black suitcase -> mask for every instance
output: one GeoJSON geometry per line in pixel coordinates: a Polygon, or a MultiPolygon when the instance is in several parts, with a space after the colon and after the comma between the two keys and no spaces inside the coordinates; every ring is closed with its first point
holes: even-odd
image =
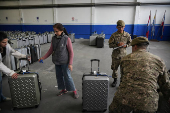
{"type": "Polygon", "coordinates": [[[83,112],[88,111],[101,112],[105,112],[107,110],[108,102],[109,83],[109,79],[106,73],[100,73],[99,70],[99,64],[100,60],[96,59],[92,59],[91,62],[91,73],[83,74],[82,81],[82,96],[83,102],[82,104],[83,108],[83,112]],[[92,70],[92,62],[94,61],[98,61],[98,71],[97,73],[93,73],[92,70]]]}
{"type": "Polygon", "coordinates": [[[32,46],[28,46],[30,47],[31,59],[31,63],[33,63],[37,61],[38,61],[37,50],[35,46],[31,45],[32,46]]]}
{"type": "Polygon", "coordinates": [[[103,48],[104,46],[104,37],[100,36],[97,36],[96,41],[97,48],[103,48]]]}

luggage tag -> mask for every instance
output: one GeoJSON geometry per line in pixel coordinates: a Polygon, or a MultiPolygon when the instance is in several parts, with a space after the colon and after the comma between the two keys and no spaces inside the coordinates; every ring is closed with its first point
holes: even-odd
{"type": "Polygon", "coordinates": [[[43,60],[40,60],[39,63],[43,63],[43,60]]]}
{"type": "Polygon", "coordinates": [[[98,77],[97,71],[96,73],[96,71],[92,72],[94,73],[94,75],[97,75],[97,76],[94,77],[96,78],[94,79],[98,79],[98,77]]]}

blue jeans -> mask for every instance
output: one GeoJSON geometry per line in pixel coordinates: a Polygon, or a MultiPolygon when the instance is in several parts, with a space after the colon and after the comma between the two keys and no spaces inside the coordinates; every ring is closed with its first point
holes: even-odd
{"type": "Polygon", "coordinates": [[[2,92],[2,76],[0,71],[0,102],[6,99],[3,95],[2,92]]]}
{"type": "Polygon", "coordinates": [[[71,76],[70,71],[68,68],[68,64],[65,64],[61,65],[55,65],[56,71],[56,76],[58,85],[58,89],[61,90],[66,89],[68,91],[75,91],[75,86],[73,80],[71,76]]]}

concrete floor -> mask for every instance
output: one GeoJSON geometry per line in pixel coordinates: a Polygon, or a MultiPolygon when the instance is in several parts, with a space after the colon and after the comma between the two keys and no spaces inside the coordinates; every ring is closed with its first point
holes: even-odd
{"type": "MultiPolygon", "coordinates": [[[[58,97],[56,94],[59,92],[57,88],[57,84],[56,79],[54,67],[51,56],[47,59],[43,61],[45,62],[42,64],[38,62],[34,63],[35,64],[30,65],[30,69],[38,72],[40,76],[40,79],[42,83],[42,100],[38,108],[34,108],[18,109],[15,111],[11,110],[12,106],[11,101],[0,103],[0,108],[2,109],[1,113],[55,113],[81,113],[82,111],[82,77],[83,73],[87,73],[90,72],[90,59],[97,58],[95,59],[100,59],[100,71],[106,73],[111,76],[112,72],[111,68],[110,70],[111,64],[111,57],[112,49],[109,48],[108,43],[108,39],[105,40],[105,43],[104,48],[97,48],[94,46],[89,46],[89,40],[87,39],[76,39],[76,41],[73,45],[74,53],[73,70],[71,73],[76,87],[80,96],[77,100],[73,98],[73,94],[74,93],[70,92],[67,94],[58,97]]],[[[170,70],[170,42],[150,42],[150,45],[148,50],[152,53],[159,56],[165,61],[168,70],[169,68],[170,70]]],[[[3,77],[3,94],[8,97],[10,97],[10,92],[8,84],[7,77],[3,77]]],[[[115,93],[118,87],[113,88],[109,86],[109,93],[108,106],[111,103],[115,93]]],[[[41,45],[42,51],[42,55],[44,55],[48,50],[50,46],[49,42],[48,44],[41,45]]],[[[97,70],[97,63],[94,62],[93,68],[95,68],[92,70],[97,70]]],[[[130,47],[128,48],[127,49],[127,54],[131,53],[131,47],[130,47]]],[[[167,113],[164,111],[165,110],[165,106],[164,107],[160,113],[167,113]]],[[[112,77],[110,78],[110,85],[113,81],[112,77]]],[[[166,104],[165,101],[162,102],[164,105],[166,104]]],[[[120,78],[120,74],[118,80],[118,82],[120,78]]],[[[108,113],[108,109],[107,111],[104,113],[108,113]]],[[[170,110],[166,112],[170,113],[170,110]]],[[[117,87],[119,85],[119,81],[118,83],[117,87]]]]}

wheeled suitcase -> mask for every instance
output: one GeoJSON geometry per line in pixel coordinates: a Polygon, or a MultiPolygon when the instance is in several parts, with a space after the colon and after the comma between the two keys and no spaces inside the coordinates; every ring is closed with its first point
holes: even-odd
{"type": "Polygon", "coordinates": [[[40,36],[36,35],[32,36],[34,37],[34,42],[35,40],[34,44],[40,44],[40,36]]]}
{"type": "Polygon", "coordinates": [[[29,45],[34,45],[35,43],[35,38],[33,37],[29,37],[29,45]]]}
{"type": "Polygon", "coordinates": [[[96,39],[96,44],[97,48],[103,48],[104,46],[104,37],[100,36],[99,35],[96,39]]]}
{"type": "Polygon", "coordinates": [[[93,45],[91,46],[96,45],[96,37],[99,35],[96,34],[94,34],[90,36],[90,41],[89,45],[93,45]]]}
{"type": "Polygon", "coordinates": [[[52,38],[52,34],[48,34],[48,35],[47,39],[48,38],[47,42],[50,43],[52,38]]]}
{"type": "Polygon", "coordinates": [[[43,41],[45,42],[42,43],[46,44],[47,42],[47,36],[48,38],[47,34],[43,34],[43,39],[44,37],[43,41]]]}
{"type": "Polygon", "coordinates": [[[15,49],[15,48],[19,48],[19,39],[11,39],[10,42],[11,47],[15,49]]]}
{"type": "Polygon", "coordinates": [[[91,73],[85,74],[83,74],[82,81],[82,97],[83,101],[82,105],[83,107],[83,111],[88,111],[103,112],[107,110],[108,100],[109,84],[109,79],[107,75],[105,74],[107,73],[100,73],[99,70],[99,64],[100,60],[96,59],[92,59],[91,62],[91,73]],[[94,61],[98,61],[98,71],[97,73],[93,72],[92,71],[92,62],[94,61]]]}
{"type": "Polygon", "coordinates": [[[36,107],[38,107],[40,103],[41,97],[41,91],[42,87],[41,86],[41,82],[39,81],[39,77],[37,73],[30,71],[29,72],[29,67],[28,65],[28,70],[24,71],[22,71],[22,67],[17,73],[19,74],[17,79],[13,79],[10,77],[8,78],[9,88],[10,86],[11,97],[12,101],[13,109],[18,108],[36,107]]]}
{"type": "Polygon", "coordinates": [[[39,35],[40,43],[40,44],[44,44],[44,38],[42,34],[39,35]]]}
{"type": "Polygon", "coordinates": [[[40,59],[41,55],[41,46],[36,44],[35,46],[34,44],[35,50],[36,48],[37,58],[40,59]]]}
{"type": "MultiPolygon", "coordinates": [[[[27,48],[27,55],[30,55],[31,57],[31,53],[29,45],[27,48]]],[[[29,64],[31,64],[32,60],[30,58],[29,64]]]]}
{"type": "Polygon", "coordinates": [[[34,45],[30,45],[32,46],[28,46],[30,47],[31,59],[31,63],[33,63],[37,61],[38,61],[37,49],[36,48],[34,45]]]}
{"type": "Polygon", "coordinates": [[[23,45],[24,46],[26,47],[27,46],[30,44],[29,41],[29,36],[25,36],[22,41],[24,42],[23,45]]]}
{"type": "Polygon", "coordinates": [[[71,33],[67,36],[70,38],[72,43],[76,42],[75,41],[75,33],[71,33]]]}
{"type": "Polygon", "coordinates": [[[11,61],[10,59],[11,63],[10,61],[11,65],[11,69],[13,70],[17,70],[16,64],[15,57],[11,55],[11,61]]]}
{"type": "MultiPolygon", "coordinates": [[[[27,48],[25,47],[26,48],[22,48],[14,49],[17,51],[21,53],[22,54],[27,55],[27,48]]],[[[19,67],[21,64],[22,67],[27,65],[27,61],[23,61],[19,62],[18,59],[16,63],[17,66],[15,67],[19,67]]]]}

